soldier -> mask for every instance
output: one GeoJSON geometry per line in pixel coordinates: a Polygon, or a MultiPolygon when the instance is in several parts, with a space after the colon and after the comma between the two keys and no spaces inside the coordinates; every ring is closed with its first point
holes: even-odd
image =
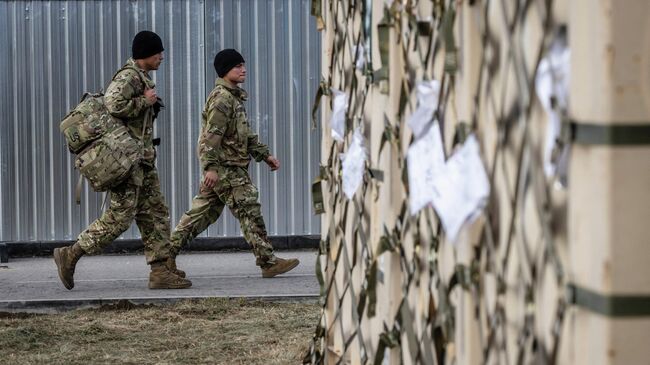
{"type": "Polygon", "coordinates": [[[169,237],[170,231],[169,212],[160,189],[160,184],[155,162],[155,152],[152,139],[153,121],[162,103],[156,95],[155,85],[149,76],[149,71],[157,70],[163,59],[163,46],[159,35],[149,31],[142,31],[135,36],[132,46],[132,57],[116,74],[106,90],[104,101],[109,112],[126,123],[132,136],[142,141],[144,146],[144,158],[140,165],[135,168],[125,182],[110,190],[110,207],[80,235],[73,246],[54,249],[54,259],[58,269],[59,277],[67,289],[72,289],[74,285],[73,276],[76,264],[82,255],[98,253],[130,227],[131,222],[135,219],[142,237],[147,262],[151,267],[148,286],[152,289],[177,289],[190,287],[192,283],[168,268],[175,265],[171,258],[169,237]]]}
{"type": "Polygon", "coordinates": [[[180,249],[218,219],[226,204],[234,216],[239,220],[244,237],[251,246],[256,257],[256,263],[261,269],[263,277],[268,278],[290,271],[300,263],[297,259],[282,259],[275,256],[272,245],[268,239],[260,204],[258,190],[252,183],[248,171],[248,166],[252,156],[257,162],[265,161],[273,172],[280,168],[280,161],[269,153],[269,148],[258,140],[258,136],[251,130],[244,107],[244,101],[248,99],[246,92],[237,86],[245,81],[246,71],[243,56],[233,49],[225,49],[218,53],[214,60],[214,66],[218,76],[215,87],[208,97],[202,115],[202,127],[198,142],[198,153],[203,174],[198,194],[193,199],[191,207],[181,218],[171,237],[173,258],[177,255],[180,249]]]}

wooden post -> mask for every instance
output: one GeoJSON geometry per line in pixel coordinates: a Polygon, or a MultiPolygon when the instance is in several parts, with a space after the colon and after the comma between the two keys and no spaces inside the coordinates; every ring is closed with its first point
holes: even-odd
{"type": "MultiPolygon", "coordinates": [[[[474,100],[479,82],[481,53],[482,49],[479,25],[476,20],[479,10],[465,1],[458,8],[457,21],[455,25],[459,50],[459,69],[456,75],[457,84],[456,99],[457,121],[450,118],[446,119],[447,141],[451,140],[456,123],[461,122],[470,123],[472,117],[471,113],[474,109],[474,100]]],[[[481,338],[480,328],[474,314],[476,304],[476,299],[469,291],[458,288],[458,302],[456,306],[457,329],[455,342],[457,351],[457,360],[459,364],[480,364],[482,359],[481,338]]],[[[456,253],[457,264],[463,264],[470,268],[474,253],[474,247],[478,242],[478,224],[472,224],[471,228],[461,233],[458,239],[456,253]]]]}
{"type": "Polygon", "coordinates": [[[570,337],[563,352],[563,362],[577,364],[648,364],[650,329],[648,310],[636,309],[622,296],[632,296],[641,302],[650,295],[650,174],[650,146],[647,142],[650,125],[650,21],[650,3],[644,0],[573,0],[570,6],[569,38],[572,56],[570,102],[570,116],[576,127],[576,137],[572,149],[569,179],[569,225],[570,279],[576,286],[576,304],[569,313],[565,335],[570,337]],[[626,133],[631,131],[632,136],[610,140],[598,136],[603,133],[626,133]],[[609,311],[601,305],[610,305],[609,311]],[[620,312],[632,312],[625,316],[620,312]]]}

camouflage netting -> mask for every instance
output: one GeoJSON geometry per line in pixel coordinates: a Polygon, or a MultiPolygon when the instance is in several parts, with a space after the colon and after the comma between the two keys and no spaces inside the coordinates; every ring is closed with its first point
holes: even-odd
{"type": "Polygon", "coordinates": [[[562,19],[565,8],[548,0],[498,0],[454,1],[442,0],[396,1],[313,0],[312,14],[317,17],[323,36],[323,77],[313,113],[323,100],[323,154],[321,176],[313,185],[314,208],[323,215],[323,235],[316,272],[321,282],[322,315],[306,363],[348,364],[402,364],[555,363],[561,360],[563,321],[568,299],[565,290],[567,279],[563,269],[566,262],[566,179],[562,174],[562,139],[557,124],[566,112],[566,87],[554,73],[553,58],[546,58],[554,48],[566,50],[566,27],[562,19]],[[430,204],[412,214],[411,205],[409,162],[416,166],[434,157],[425,155],[407,161],[408,149],[418,140],[409,121],[419,112],[426,116],[425,130],[440,128],[446,161],[472,138],[478,141],[480,160],[489,184],[489,192],[454,239],[440,220],[439,211],[430,204]],[[358,188],[342,177],[355,161],[363,166],[363,180],[358,188]],[[540,89],[542,72],[551,72],[550,94],[540,89]],[[436,99],[418,100],[420,86],[436,99]],[[336,110],[345,112],[344,125],[336,125],[336,110]],[[352,199],[345,196],[352,189],[352,199]]]}

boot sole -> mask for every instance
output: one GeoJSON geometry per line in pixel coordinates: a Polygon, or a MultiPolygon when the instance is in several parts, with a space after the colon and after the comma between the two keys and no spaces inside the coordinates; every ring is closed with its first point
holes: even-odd
{"type": "Polygon", "coordinates": [[[162,283],[155,283],[149,282],[148,287],[150,289],[184,289],[188,288],[192,286],[192,283],[186,284],[171,284],[173,285],[162,283]]]}
{"type": "Polygon", "coordinates": [[[288,272],[292,270],[299,265],[300,262],[298,261],[297,260],[294,264],[288,267],[284,271],[275,273],[263,273],[262,276],[264,278],[272,278],[278,275],[280,275],[288,272]]]}
{"type": "Polygon", "coordinates": [[[57,267],[57,271],[60,279],[66,289],[70,290],[74,288],[74,283],[72,282],[67,282],[64,278],[64,276],[62,272],[62,261],[60,252],[61,248],[55,248],[53,254],[55,263],[57,267]]]}

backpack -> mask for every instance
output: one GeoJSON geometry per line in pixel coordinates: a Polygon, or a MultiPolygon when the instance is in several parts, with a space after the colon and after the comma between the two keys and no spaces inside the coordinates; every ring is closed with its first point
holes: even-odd
{"type": "MultiPolygon", "coordinates": [[[[88,181],[94,190],[100,192],[109,190],[125,181],[130,175],[133,168],[137,166],[143,157],[143,142],[131,136],[128,129],[123,121],[111,115],[105,105],[103,93],[94,94],[86,93],[82,96],[80,103],[65,116],[60,124],[60,129],[66,140],[70,152],[76,155],[75,166],[88,181]]],[[[80,185],[81,181],[77,186],[77,202],[79,202],[80,185]]],[[[122,71],[127,68],[123,68],[117,72],[113,79],[122,71]]],[[[143,132],[146,124],[143,122],[143,132]]],[[[141,79],[140,72],[136,70],[141,79]]]]}

